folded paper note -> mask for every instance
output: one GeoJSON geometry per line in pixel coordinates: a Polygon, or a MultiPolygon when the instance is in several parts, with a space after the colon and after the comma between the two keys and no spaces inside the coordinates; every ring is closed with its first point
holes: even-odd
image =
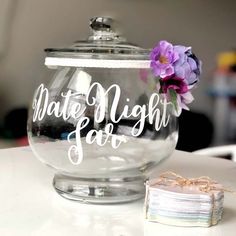
{"type": "Polygon", "coordinates": [[[217,224],[222,217],[224,196],[224,190],[222,186],[208,177],[204,177],[189,179],[183,177],[172,172],[166,172],[160,176],[160,178],[151,180],[146,183],[145,213],[145,215],[147,220],[175,226],[197,226],[208,227],[217,224]]]}

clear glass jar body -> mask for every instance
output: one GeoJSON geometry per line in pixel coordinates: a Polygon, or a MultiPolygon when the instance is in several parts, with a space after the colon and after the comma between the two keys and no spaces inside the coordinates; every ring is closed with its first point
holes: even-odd
{"type": "Polygon", "coordinates": [[[172,104],[168,104],[162,95],[158,94],[155,78],[151,74],[149,69],[107,68],[92,68],[58,67],[49,86],[40,85],[35,94],[28,122],[28,134],[30,146],[35,154],[43,163],[54,168],[56,172],[53,183],[56,191],[66,198],[95,203],[110,203],[130,201],[140,198],[144,195],[144,182],[148,177],[151,170],[172,153],[176,145],[178,135],[177,118],[175,117],[172,104]]]}

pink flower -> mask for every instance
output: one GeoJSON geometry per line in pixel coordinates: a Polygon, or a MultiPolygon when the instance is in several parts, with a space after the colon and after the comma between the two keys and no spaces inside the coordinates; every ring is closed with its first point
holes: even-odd
{"type": "Polygon", "coordinates": [[[184,79],[174,76],[168,76],[160,80],[161,89],[161,93],[167,93],[169,89],[175,90],[177,94],[183,94],[189,91],[188,86],[184,79]]]}
{"type": "Polygon", "coordinates": [[[185,104],[191,104],[194,99],[190,91],[187,92],[183,94],[177,94],[177,98],[176,101],[177,103],[176,116],[179,116],[181,114],[182,110],[182,109],[189,110],[188,106],[185,104]]]}
{"type": "Polygon", "coordinates": [[[187,104],[191,103],[194,99],[190,91],[190,90],[192,86],[188,86],[187,81],[174,75],[171,76],[169,76],[162,79],[160,79],[160,93],[161,93],[165,94],[167,101],[171,101],[173,104],[175,108],[176,115],[179,116],[181,113],[182,109],[190,110],[187,106],[187,104]]]}
{"type": "Polygon", "coordinates": [[[146,84],[148,81],[148,73],[147,69],[140,69],[139,72],[139,77],[141,81],[142,81],[146,84]]]}

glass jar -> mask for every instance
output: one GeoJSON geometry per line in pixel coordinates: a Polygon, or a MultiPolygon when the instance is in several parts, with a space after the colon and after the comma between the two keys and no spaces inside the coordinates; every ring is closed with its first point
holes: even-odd
{"type": "Polygon", "coordinates": [[[143,197],[145,192],[144,183],[149,176],[151,170],[171,154],[175,148],[178,136],[177,121],[172,104],[168,103],[162,95],[158,93],[156,81],[150,68],[149,51],[129,43],[112,30],[112,19],[103,17],[95,17],[89,22],[94,34],[85,41],[78,41],[73,45],[67,48],[54,49],[46,49],[47,56],[44,63],[53,73],[51,82],[47,85],[41,84],[36,91],[34,97],[28,120],[28,136],[30,145],[34,153],[42,162],[56,170],[53,185],[56,191],[65,198],[92,203],[115,203],[131,201],[143,197]]]}

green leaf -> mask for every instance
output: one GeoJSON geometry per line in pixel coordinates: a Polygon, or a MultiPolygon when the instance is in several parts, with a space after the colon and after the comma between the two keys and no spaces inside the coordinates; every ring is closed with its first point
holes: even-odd
{"type": "Polygon", "coordinates": [[[177,94],[175,90],[171,89],[169,89],[170,100],[174,106],[175,110],[178,111],[177,96],[177,94]]]}

